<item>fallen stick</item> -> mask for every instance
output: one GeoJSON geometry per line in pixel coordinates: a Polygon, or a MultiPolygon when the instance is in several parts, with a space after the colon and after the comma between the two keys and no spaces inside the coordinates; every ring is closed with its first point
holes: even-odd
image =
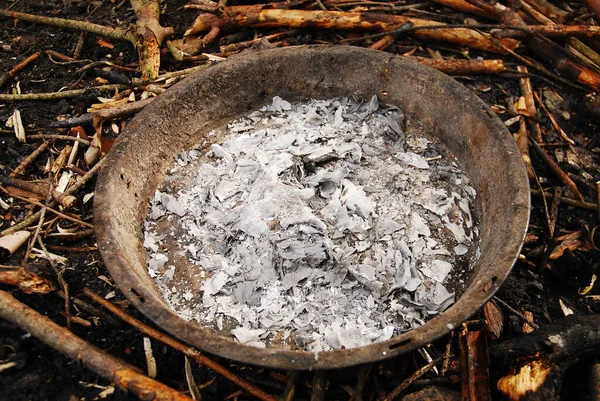
{"type": "Polygon", "coordinates": [[[247,48],[259,43],[264,40],[268,40],[270,42],[273,40],[278,39],[285,36],[291,36],[297,32],[294,30],[290,30],[288,31],[275,33],[275,34],[268,35],[255,39],[245,41],[241,42],[233,43],[226,45],[220,46],[220,51],[224,53],[228,52],[237,51],[247,48]]]}
{"type": "Polygon", "coordinates": [[[395,39],[393,35],[385,35],[380,39],[372,44],[369,48],[376,50],[383,50],[393,43],[395,39]]]}
{"type": "Polygon", "coordinates": [[[124,321],[131,325],[146,335],[164,343],[192,358],[198,363],[206,366],[254,396],[264,401],[278,401],[273,395],[268,394],[243,378],[237,375],[193,348],[145,324],[139,320],[133,317],[106,299],[85,287],[84,293],[94,301],[102,306],[124,321]]]}
{"type": "Polygon", "coordinates": [[[391,391],[388,395],[384,397],[382,401],[391,401],[395,400],[398,396],[412,384],[422,376],[437,365],[441,363],[443,358],[440,356],[419,369],[410,376],[391,391]]]}
{"type": "Polygon", "coordinates": [[[527,130],[525,118],[521,117],[519,121],[520,126],[518,132],[514,134],[515,141],[520,152],[522,156],[524,163],[526,167],[528,177],[531,181],[535,179],[535,171],[532,165],[529,150],[528,132],[527,130]]]}
{"type": "MultiPolygon", "coordinates": [[[[595,91],[600,91],[600,75],[592,70],[573,61],[565,49],[545,38],[536,36],[525,38],[524,42],[536,57],[549,64],[558,71],[562,76],[577,82],[595,91]]],[[[513,10],[499,3],[490,4],[482,0],[466,0],[470,3],[494,15],[504,24],[521,28],[530,29],[531,27],[527,25],[521,17],[513,10]]],[[[554,27],[554,25],[539,25],[545,27],[554,27]]]]}
{"type": "MultiPolygon", "coordinates": [[[[45,197],[48,193],[50,186],[44,183],[33,183],[15,178],[12,177],[0,176],[0,184],[14,187],[28,191],[45,197]]],[[[77,197],[52,190],[51,193],[52,198],[66,208],[71,208],[77,204],[77,197]]]]}
{"type": "Polygon", "coordinates": [[[16,74],[34,61],[38,59],[40,55],[40,52],[36,52],[28,57],[9,71],[0,75],[0,88],[9,81],[13,79],[16,74]]]}
{"type": "Polygon", "coordinates": [[[565,11],[544,0],[525,0],[523,1],[542,14],[555,21],[562,23],[566,21],[568,14],[569,13],[565,11]]]}
{"type": "MultiPolygon", "coordinates": [[[[595,71],[600,73],[600,55],[580,40],[572,36],[566,36],[566,41],[565,48],[577,61],[589,67],[595,71]]],[[[556,21],[557,23],[565,20],[557,16],[550,11],[546,15],[540,12],[526,2],[521,2],[521,9],[534,19],[541,25],[556,25],[556,21]]]]}
{"type": "Polygon", "coordinates": [[[29,165],[43,152],[48,148],[52,141],[44,141],[38,148],[29,155],[10,173],[9,177],[16,177],[22,174],[29,165]]]}
{"type": "Polygon", "coordinates": [[[579,200],[583,201],[585,200],[583,196],[578,189],[576,185],[573,181],[563,170],[538,144],[533,138],[529,138],[532,145],[536,153],[545,163],[550,169],[571,191],[579,200]]]}
{"type": "Polygon", "coordinates": [[[18,287],[20,291],[26,294],[47,294],[55,290],[56,288],[52,282],[39,276],[32,272],[27,272],[23,267],[18,269],[4,270],[0,268],[0,284],[9,285],[18,287]]]}
{"type": "Polygon", "coordinates": [[[6,292],[0,290],[0,317],[16,325],[48,345],[81,363],[87,368],[110,381],[121,390],[131,392],[142,400],[165,401],[191,401],[192,399],[163,384],[144,375],[135,367],[90,344],[16,299],[6,292]]]}
{"type": "MultiPolygon", "coordinates": [[[[77,218],[69,216],[39,202],[34,200],[25,198],[14,194],[10,195],[15,198],[31,204],[40,207],[46,207],[47,211],[54,214],[59,217],[70,221],[85,227],[92,229],[95,227],[91,224],[85,222],[77,218]]],[[[6,190],[2,188],[3,191],[7,191],[6,190]]]]}
{"type": "MultiPolygon", "coordinates": [[[[28,138],[33,139],[40,139],[63,140],[77,142],[82,145],[86,146],[90,146],[90,142],[82,138],[73,136],[66,135],[50,134],[35,134],[33,135],[29,135],[28,138]]],[[[91,116],[89,120],[91,123],[91,116]]],[[[52,123],[49,124],[53,127],[52,123]]]]}
{"type": "Polygon", "coordinates": [[[43,16],[12,11],[4,9],[0,9],[0,16],[5,17],[12,18],[24,21],[54,26],[61,28],[78,30],[96,34],[108,38],[120,40],[126,40],[133,43],[134,39],[130,31],[118,28],[114,28],[92,23],[90,22],[43,16]]]}
{"type": "Polygon", "coordinates": [[[173,35],[174,29],[161,26],[159,22],[160,8],[158,0],[129,0],[138,20],[129,30],[109,27],[84,21],[42,16],[0,9],[0,16],[36,23],[55,26],[61,28],[78,30],[95,34],[112,39],[128,41],[134,45],[138,51],[143,81],[151,81],[158,76],[160,64],[160,47],[165,39],[173,35]]]}
{"type": "Polygon", "coordinates": [[[94,128],[98,128],[103,121],[124,117],[134,114],[138,113],[140,111],[155,99],[154,96],[146,99],[137,101],[120,106],[103,109],[99,110],[100,111],[90,113],[92,118],[92,124],[94,128]]]}
{"type": "Polygon", "coordinates": [[[418,56],[413,58],[420,63],[436,69],[449,75],[464,75],[487,74],[495,74],[505,72],[506,70],[502,60],[498,59],[494,60],[460,60],[442,59],[442,60],[418,56]]]}
{"type": "MultiPolygon", "coordinates": [[[[560,202],[565,205],[593,211],[600,213],[600,209],[597,203],[593,203],[584,201],[580,201],[575,199],[565,197],[561,197],[560,202]]],[[[546,192],[542,193],[541,191],[532,189],[530,193],[534,196],[542,198],[547,198],[551,200],[554,199],[554,195],[546,192]]]]}
{"type": "MultiPolygon", "coordinates": [[[[397,15],[393,15],[373,13],[362,13],[331,11],[321,11],[278,9],[268,9],[263,5],[255,6],[237,6],[225,7],[222,14],[218,16],[211,14],[200,14],[185,35],[188,37],[209,31],[202,41],[202,45],[206,45],[216,38],[221,31],[246,27],[270,27],[307,28],[353,30],[384,32],[391,31],[408,22],[412,22],[416,28],[421,27],[433,28],[444,24],[434,21],[397,15]]],[[[431,29],[423,28],[413,34],[418,37],[444,41],[458,45],[498,53],[505,53],[502,49],[486,36],[472,29],[466,28],[449,28],[431,29]]],[[[515,49],[518,45],[517,41],[508,38],[500,40],[503,45],[510,49],[515,49]]],[[[185,49],[185,42],[176,42],[185,51],[197,51],[200,49],[185,49]]]]}
{"type": "Polygon", "coordinates": [[[108,91],[129,89],[131,85],[115,84],[108,84],[95,87],[84,88],[84,89],[67,90],[59,92],[41,93],[15,94],[0,94],[0,102],[32,101],[33,100],[57,100],[77,97],[85,94],[93,90],[108,91]]]}

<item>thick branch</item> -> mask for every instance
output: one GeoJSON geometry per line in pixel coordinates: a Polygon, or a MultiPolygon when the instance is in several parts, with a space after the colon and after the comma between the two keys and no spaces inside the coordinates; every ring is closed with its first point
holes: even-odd
{"type": "Polygon", "coordinates": [[[166,401],[191,401],[192,399],[176,391],[169,387],[142,374],[138,369],[90,344],[19,301],[6,292],[0,290],[0,317],[18,326],[23,330],[30,333],[45,343],[75,360],[80,362],[89,369],[109,380],[121,389],[129,391],[143,400],[166,401]]]}
{"type": "MultiPolygon", "coordinates": [[[[430,27],[444,24],[434,21],[397,15],[370,13],[360,13],[329,11],[315,11],[280,9],[266,9],[256,6],[234,6],[225,8],[221,17],[210,14],[200,14],[191,28],[186,32],[187,36],[200,34],[208,31],[211,38],[216,37],[219,31],[243,27],[277,27],[355,30],[383,32],[392,31],[401,25],[411,22],[417,27],[430,27]]],[[[430,39],[445,41],[458,45],[498,53],[505,53],[502,49],[486,36],[472,29],[464,28],[441,28],[439,29],[423,29],[415,32],[414,36],[430,39]]],[[[515,49],[519,43],[513,40],[501,39],[502,44],[510,49],[515,49]]]]}
{"type": "Polygon", "coordinates": [[[161,26],[159,21],[160,13],[160,5],[158,0],[129,0],[136,15],[137,19],[135,30],[135,43],[140,60],[140,66],[143,81],[152,81],[159,75],[160,61],[160,49],[163,41],[174,33],[173,28],[166,28],[161,26]]]}

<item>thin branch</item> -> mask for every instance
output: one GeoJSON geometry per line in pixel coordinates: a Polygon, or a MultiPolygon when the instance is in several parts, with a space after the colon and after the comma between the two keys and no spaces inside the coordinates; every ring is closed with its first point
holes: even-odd
{"type": "Polygon", "coordinates": [[[251,394],[264,401],[278,401],[273,395],[268,394],[243,378],[231,372],[223,366],[214,361],[193,348],[145,324],[127,313],[101,296],[86,287],[83,292],[94,301],[110,311],[118,317],[143,333],[153,338],[166,344],[192,358],[198,363],[206,366],[224,377],[251,394]]]}
{"type": "Polygon", "coordinates": [[[61,28],[78,30],[96,34],[108,38],[119,40],[126,40],[133,43],[134,39],[130,31],[118,28],[109,27],[84,21],[73,20],[53,17],[49,17],[18,12],[13,11],[9,11],[5,9],[0,9],[0,16],[3,17],[18,19],[24,21],[48,25],[55,26],[61,28]]]}

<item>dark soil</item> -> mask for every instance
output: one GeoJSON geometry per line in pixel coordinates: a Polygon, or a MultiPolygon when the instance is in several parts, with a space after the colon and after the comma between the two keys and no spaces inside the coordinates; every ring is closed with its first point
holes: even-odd
{"type": "MultiPolygon", "coordinates": [[[[531,312],[539,326],[551,324],[564,316],[559,303],[560,298],[576,315],[600,314],[600,303],[577,294],[579,289],[589,285],[592,275],[599,275],[600,253],[593,245],[592,229],[599,225],[598,214],[593,211],[563,206],[559,209],[557,226],[558,236],[583,229],[582,245],[566,252],[558,259],[544,262],[545,246],[548,242],[543,204],[538,197],[533,199],[530,233],[532,239],[527,242],[513,272],[497,295],[517,310],[531,312]]],[[[15,362],[14,366],[0,373],[0,400],[94,400],[110,383],[6,321],[0,320],[0,363],[15,362]]],[[[18,82],[22,93],[54,92],[64,88],[80,88],[93,85],[98,72],[83,75],[75,71],[87,62],[61,64],[52,62],[44,53],[46,49],[72,56],[80,33],[0,17],[0,73],[5,72],[36,51],[43,53],[35,63],[18,74],[17,79],[1,88],[4,94],[12,91],[18,82]]],[[[4,124],[16,108],[20,109],[27,130],[55,133],[49,126],[59,115],[74,116],[83,114],[99,95],[109,97],[113,94],[92,92],[69,100],[0,104],[0,174],[7,175],[42,142],[36,140],[22,145],[4,124]]],[[[534,89],[549,87],[555,89],[565,100],[561,106],[570,113],[570,119],[558,118],[561,128],[578,141],[578,146],[590,156],[590,164],[579,168],[563,164],[564,169],[580,175],[587,173],[586,181],[593,184],[600,180],[598,119],[582,106],[587,100],[585,92],[552,83],[535,76],[532,81],[534,89]]],[[[135,20],[128,3],[117,9],[118,2],[78,0],[64,1],[0,0],[0,7],[29,13],[83,20],[113,26],[123,26],[135,20]]],[[[128,306],[122,294],[103,279],[110,278],[97,251],[67,251],[63,249],[95,246],[92,236],[72,241],[46,239],[47,246],[62,247],[51,251],[69,259],[68,270],[63,276],[73,294],[89,302],[80,292],[86,286],[103,295],[115,290],[116,295],[112,300],[128,306]]],[[[146,366],[142,342],[143,335],[125,324],[116,324],[74,308],[71,312],[93,323],[88,328],[74,323],[73,332],[90,343],[144,370],[146,366]]],[[[424,363],[421,356],[416,353],[404,358],[376,364],[369,369],[364,399],[387,393],[424,363]]],[[[518,80],[513,73],[491,76],[461,77],[460,81],[490,104],[507,107],[520,96],[518,80]]],[[[183,355],[157,342],[151,341],[158,364],[158,380],[183,392],[187,392],[183,355]]],[[[123,65],[135,66],[137,55],[130,43],[113,41],[113,49],[100,46],[95,35],[89,34],[81,57],[90,61],[107,60],[123,65]]],[[[277,372],[220,361],[233,370],[272,393],[281,395],[289,378],[288,372],[277,372]]],[[[9,291],[20,300],[61,325],[65,325],[64,301],[56,295],[25,295],[7,286],[0,286],[0,290],[9,291]]],[[[193,369],[197,385],[208,383],[202,391],[203,400],[221,400],[239,389],[211,371],[196,365],[193,369]]],[[[329,373],[326,400],[348,399],[365,369],[353,368],[329,373]]],[[[587,399],[587,380],[590,364],[589,360],[574,365],[566,374],[563,399],[587,399]]],[[[162,25],[175,27],[177,38],[181,36],[194,19],[196,12],[183,9],[184,0],[175,0],[163,6],[162,25]]],[[[412,46],[421,45],[423,49],[438,50],[445,56],[460,55],[459,51],[443,44],[419,42],[406,37],[400,40],[386,51],[401,53],[412,46]]],[[[301,30],[289,39],[290,44],[336,42],[341,37],[335,32],[301,30]]],[[[499,339],[490,341],[490,345],[523,335],[523,320],[504,309],[504,329],[499,339]]],[[[433,382],[460,390],[457,366],[454,360],[447,377],[426,376],[408,390],[415,390],[433,382]]],[[[8,212],[0,209],[0,231],[20,221],[30,208],[21,201],[8,212]]],[[[545,189],[563,185],[532,152],[533,163],[545,189]]],[[[24,263],[27,268],[56,281],[55,271],[44,260],[29,260],[24,263]]],[[[28,167],[23,177],[28,180],[43,179],[47,154],[28,167]]],[[[296,399],[310,399],[311,373],[302,373],[298,378],[296,399]]],[[[547,142],[558,141],[559,136],[543,112],[540,121],[547,142]]],[[[176,70],[191,66],[166,56],[163,61],[164,70],[176,70]]],[[[23,265],[24,250],[0,261],[4,265],[23,265]]],[[[427,10],[433,12],[441,11],[460,23],[465,16],[431,5],[427,10]]],[[[447,339],[443,339],[429,349],[434,358],[443,352],[447,339]]],[[[117,390],[105,398],[111,400],[136,399],[122,391],[117,390]]],[[[91,202],[80,206],[78,214],[91,222],[91,202]]],[[[588,201],[596,199],[595,189],[580,186],[588,201]]],[[[78,193],[80,197],[92,191],[94,182],[78,193]]],[[[515,70],[516,60],[504,58],[510,69],[515,70]]],[[[588,295],[600,295],[600,287],[597,283],[588,295]]],[[[508,111],[499,116],[504,120],[514,116],[508,111]]],[[[129,313],[144,320],[133,308],[127,308],[129,313]]],[[[119,71],[127,79],[136,76],[129,72],[119,71]]],[[[214,45],[205,52],[218,52],[218,46],[214,45]]],[[[92,126],[85,126],[87,134],[93,135],[92,126]]],[[[355,45],[368,46],[368,41],[358,41],[355,45]]],[[[252,38],[255,30],[248,30],[245,36],[252,38]]],[[[518,123],[509,128],[515,133],[518,123]]],[[[472,57],[489,55],[471,53],[472,57]]],[[[600,242],[596,233],[595,244],[600,242]]]]}

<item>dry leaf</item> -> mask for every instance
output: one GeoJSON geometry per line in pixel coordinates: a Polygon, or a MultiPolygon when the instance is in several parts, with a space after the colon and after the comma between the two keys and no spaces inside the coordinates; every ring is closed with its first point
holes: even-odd
{"type": "MultiPolygon", "coordinates": [[[[522,331],[524,334],[528,334],[534,331],[534,328],[529,325],[530,324],[524,323],[522,327],[522,331]]],[[[534,314],[528,311],[524,311],[524,313],[523,313],[526,318],[533,323],[534,323],[534,314]]]]}
{"type": "Polygon", "coordinates": [[[78,126],[71,128],[69,131],[69,135],[75,137],[79,136],[83,139],[88,140],[90,140],[90,138],[87,134],[84,128],[80,126],[78,126]]]}
{"type": "Polygon", "coordinates": [[[553,260],[557,259],[563,256],[564,252],[568,249],[572,251],[577,250],[585,251],[589,251],[591,248],[590,244],[585,243],[580,239],[582,235],[582,229],[574,232],[564,235],[557,239],[562,242],[555,247],[550,256],[550,259],[553,260]]]}
{"type": "Polygon", "coordinates": [[[124,98],[119,100],[109,99],[99,97],[98,100],[102,103],[96,103],[91,105],[87,110],[88,112],[92,112],[104,109],[120,106],[128,103],[128,99],[124,98]]]}
{"type": "Polygon", "coordinates": [[[25,129],[22,123],[20,111],[17,109],[15,109],[12,116],[12,122],[16,138],[20,141],[18,142],[26,143],[25,129]]]}
{"type": "Polygon", "coordinates": [[[85,151],[84,159],[87,165],[90,166],[94,165],[99,159],[101,155],[101,151],[102,143],[100,132],[99,132],[93,137],[89,148],[85,151]]]}
{"type": "Polygon", "coordinates": [[[580,295],[587,295],[593,288],[597,278],[598,277],[594,274],[593,274],[589,285],[579,290],[578,293],[580,295]]]}
{"type": "Polygon", "coordinates": [[[53,162],[51,167],[51,171],[53,174],[57,174],[67,163],[67,159],[68,159],[71,152],[72,148],[70,145],[66,145],[62,150],[58,156],[53,162]]]}
{"type": "Polygon", "coordinates": [[[574,314],[573,310],[567,306],[566,306],[562,300],[563,299],[559,299],[559,304],[564,315],[565,316],[566,316],[574,314]]]}
{"type": "Polygon", "coordinates": [[[189,391],[190,389],[190,394],[194,400],[201,400],[201,395],[198,387],[195,382],[192,372],[191,368],[191,364],[188,356],[185,356],[185,371],[186,379],[188,386],[189,391]]]}
{"type": "Polygon", "coordinates": [[[524,96],[520,96],[518,101],[515,105],[516,111],[521,115],[530,117],[535,116],[533,115],[535,114],[528,110],[525,98],[524,96]]]}

